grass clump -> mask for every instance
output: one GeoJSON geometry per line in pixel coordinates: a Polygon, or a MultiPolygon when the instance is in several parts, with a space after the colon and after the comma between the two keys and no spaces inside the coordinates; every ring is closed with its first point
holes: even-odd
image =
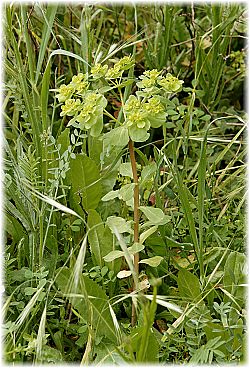
{"type": "Polygon", "coordinates": [[[199,5],[63,5],[34,3],[28,5],[6,4],[4,10],[4,66],[5,70],[4,111],[4,183],[5,243],[4,276],[5,293],[3,306],[4,360],[9,363],[59,364],[68,363],[96,364],[157,363],[224,364],[245,362],[246,319],[245,292],[246,266],[245,243],[245,137],[246,117],[244,106],[246,8],[243,4],[199,5]]]}

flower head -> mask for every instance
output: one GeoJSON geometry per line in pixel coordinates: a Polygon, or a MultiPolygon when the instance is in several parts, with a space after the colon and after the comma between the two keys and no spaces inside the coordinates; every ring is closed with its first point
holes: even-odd
{"type": "Polygon", "coordinates": [[[79,73],[79,74],[72,77],[72,81],[70,82],[69,86],[72,86],[77,94],[82,94],[86,91],[88,87],[88,83],[86,77],[86,75],[82,73],[79,73]]]}
{"type": "Polygon", "coordinates": [[[161,72],[162,71],[157,71],[157,69],[152,69],[154,70],[148,70],[143,73],[145,77],[146,77],[150,79],[155,80],[160,76],[161,72]]]}
{"type": "Polygon", "coordinates": [[[131,56],[125,56],[114,64],[113,68],[110,68],[107,72],[106,76],[104,76],[108,79],[116,79],[121,77],[123,73],[123,71],[127,70],[132,66],[133,66],[135,62],[131,56]]]}
{"type": "Polygon", "coordinates": [[[75,115],[80,109],[82,105],[81,100],[79,99],[69,99],[65,101],[65,105],[62,106],[62,111],[60,115],[62,116],[66,115],[71,116],[75,115]]]}
{"type": "Polygon", "coordinates": [[[143,73],[144,74],[139,77],[142,80],[136,84],[139,88],[146,89],[156,86],[156,83],[159,78],[161,71],[158,71],[155,69],[151,70],[148,70],[143,73]]]}
{"type": "Polygon", "coordinates": [[[76,88],[77,87],[79,83],[81,83],[85,76],[83,73],[78,73],[80,74],[76,75],[73,76],[71,81],[70,84],[71,85],[76,88]]]}
{"type": "Polygon", "coordinates": [[[91,74],[93,78],[94,79],[98,79],[105,76],[107,72],[108,66],[106,65],[103,66],[99,63],[96,64],[96,65],[91,68],[91,74]]]}
{"type": "Polygon", "coordinates": [[[144,106],[145,110],[152,114],[158,114],[163,112],[164,110],[164,106],[162,105],[160,100],[159,97],[155,96],[151,98],[150,98],[147,103],[144,104],[144,106]]]}
{"type": "Polygon", "coordinates": [[[64,102],[71,97],[74,92],[74,87],[70,85],[66,85],[64,84],[62,85],[61,85],[58,91],[59,93],[55,96],[57,97],[59,102],[64,102]]]}
{"type": "Polygon", "coordinates": [[[123,73],[123,70],[120,70],[119,66],[114,65],[114,67],[109,69],[106,74],[105,78],[108,79],[116,79],[121,77],[123,73]]]}
{"type": "Polygon", "coordinates": [[[127,124],[129,127],[132,126],[136,127],[140,129],[144,129],[143,128],[147,130],[150,128],[150,125],[147,118],[147,114],[145,111],[141,110],[135,110],[137,111],[133,111],[128,115],[127,120],[127,124]]]}
{"type": "Polygon", "coordinates": [[[134,61],[132,57],[133,56],[125,56],[119,60],[115,65],[120,70],[127,70],[136,63],[134,61]]]}
{"type": "Polygon", "coordinates": [[[125,111],[128,112],[133,111],[140,108],[141,104],[139,100],[139,99],[132,95],[131,95],[126,102],[124,108],[125,111]]]}
{"type": "Polygon", "coordinates": [[[173,76],[169,73],[168,73],[165,78],[162,78],[162,79],[158,81],[158,84],[162,86],[165,90],[167,92],[176,92],[180,90],[184,81],[177,78],[173,76]]]}

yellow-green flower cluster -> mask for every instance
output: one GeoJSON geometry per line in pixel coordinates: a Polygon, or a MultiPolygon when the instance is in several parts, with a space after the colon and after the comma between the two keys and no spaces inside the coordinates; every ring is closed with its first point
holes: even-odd
{"type": "Polygon", "coordinates": [[[143,72],[143,75],[140,76],[141,81],[137,83],[137,85],[139,88],[146,89],[156,86],[157,81],[160,77],[161,72],[160,72],[155,69],[152,70],[143,72]]]}
{"type": "Polygon", "coordinates": [[[141,107],[141,103],[135,96],[131,95],[127,101],[124,108],[126,112],[134,111],[135,109],[139,109],[141,107]]]}
{"type": "Polygon", "coordinates": [[[90,129],[90,135],[97,137],[101,133],[103,126],[103,109],[107,106],[107,101],[105,97],[101,94],[97,92],[93,92],[88,90],[89,85],[86,78],[86,75],[80,73],[74,76],[69,84],[61,86],[59,90],[59,94],[56,96],[60,102],[64,102],[61,108],[62,110],[60,115],[63,116],[67,115],[73,117],[68,124],[74,124],[81,129],[90,129]]]}
{"type": "Polygon", "coordinates": [[[91,75],[95,81],[95,79],[98,79],[104,77],[106,74],[108,69],[108,65],[104,65],[103,67],[100,63],[97,63],[96,65],[91,68],[91,75]]]}
{"type": "Polygon", "coordinates": [[[148,70],[143,73],[144,76],[148,78],[153,80],[157,80],[158,76],[159,77],[161,73],[161,71],[157,71],[157,69],[152,69],[154,70],[148,70]]]}
{"type": "Polygon", "coordinates": [[[58,91],[59,93],[55,96],[57,97],[59,102],[64,102],[69,99],[70,99],[73,94],[75,93],[80,95],[85,93],[88,88],[88,83],[86,79],[86,75],[82,73],[78,73],[80,74],[73,76],[72,81],[67,85],[64,84],[60,86],[59,90],[58,91]]]}
{"type": "Polygon", "coordinates": [[[62,111],[60,115],[61,116],[67,115],[69,116],[73,116],[77,113],[78,113],[80,109],[82,104],[80,99],[69,99],[65,101],[65,105],[62,105],[62,111]]]}
{"type": "Polygon", "coordinates": [[[105,77],[107,78],[105,79],[116,79],[121,77],[124,71],[129,69],[130,67],[134,65],[134,62],[132,57],[130,56],[126,56],[124,57],[114,64],[114,66],[108,70],[105,77]]]}
{"type": "Polygon", "coordinates": [[[244,57],[245,59],[245,55],[244,51],[243,51],[237,50],[239,51],[232,52],[230,55],[231,63],[231,67],[233,68],[238,72],[245,72],[246,67],[244,57]]]}
{"type": "Polygon", "coordinates": [[[158,84],[163,87],[164,90],[171,93],[176,92],[180,90],[184,81],[177,78],[173,76],[169,73],[167,73],[166,77],[159,80],[158,84]]]}
{"type": "Polygon", "coordinates": [[[148,97],[151,93],[151,95],[158,94],[160,93],[160,89],[164,91],[164,92],[171,93],[180,91],[183,83],[183,81],[173,76],[169,73],[165,77],[161,77],[162,71],[158,71],[155,69],[147,71],[146,71],[139,77],[142,81],[137,82],[137,86],[144,91],[140,93],[142,94],[140,95],[145,96],[145,92],[148,97]]]}
{"type": "Polygon", "coordinates": [[[74,92],[74,90],[73,86],[62,84],[64,85],[61,85],[58,91],[59,93],[55,96],[57,97],[59,102],[64,102],[71,97],[74,92]]]}
{"type": "Polygon", "coordinates": [[[86,94],[83,106],[82,106],[80,114],[76,116],[75,120],[79,123],[79,127],[82,129],[90,130],[90,135],[95,137],[99,136],[102,130],[103,126],[103,109],[107,106],[107,101],[104,96],[97,92],[92,92],[90,91],[86,94]]]}
{"type": "Polygon", "coordinates": [[[125,56],[119,60],[115,65],[117,67],[121,70],[127,70],[134,65],[134,61],[132,57],[133,56],[125,56]]]}
{"type": "Polygon", "coordinates": [[[89,129],[96,123],[96,119],[99,115],[100,112],[103,113],[103,108],[107,106],[107,101],[104,96],[98,93],[94,92],[90,92],[85,96],[85,101],[81,109],[81,110],[80,114],[76,117],[76,121],[77,121],[81,124],[81,128],[84,129],[89,129]]]}
{"type": "Polygon", "coordinates": [[[78,94],[82,94],[85,93],[88,88],[89,85],[87,81],[86,76],[85,74],[79,73],[78,75],[74,76],[73,77],[71,83],[70,81],[70,86],[73,86],[74,90],[74,92],[78,94]]]}
{"type": "Polygon", "coordinates": [[[145,102],[140,101],[136,96],[130,96],[126,103],[124,107],[124,111],[126,115],[126,126],[128,127],[129,135],[131,139],[137,142],[141,142],[146,140],[149,135],[148,130],[152,127],[157,128],[163,124],[166,118],[167,114],[160,100],[159,96],[152,97],[145,102]]]}
{"type": "Polygon", "coordinates": [[[144,110],[143,105],[140,101],[139,99],[132,95],[133,96],[130,96],[126,103],[124,107],[124,109],[126,116],[126,125],[128,128],[129,135],[131,139],[137,142],[141,142],[146,140],[149,136],[150,135],[146,132],[148,131],[150,127],[150,123],[148,119],[148,114],[146,110],[144,110]]]}
{"type": "Polygon", "coordinates": [[[133,126],[139,129],[144,129],[148,130],[150,128],[150,124],[147,118],[148,116],[147,112],[142,110],[138,110],[140,109],[133,111],[128,115],[127,122],[127,126],[129,127],[133,126]]]}
{"type": "Polygon", "coordinates": [[[154,114],[158,114],[163,112],[164,111],[164,107],[161,102],[158,96],[153,96],[155,97],[150,98],[146,104],[145,102],[145,108],[149,113],[154,114]]]}
{"type": "MultiPolygon", "coordinates": [[[[121,127],[113,129],[122,133],[125,140],[131,139],[136,142],[142,142],[148,139],[149,135],[148,131],[150,127],[157,128],[163,125],[166,120],[166,116],[171,112],[167,108],[169,100],[166,93],[175,93],[181,90],[183,82],[169,73],[164,78],[161,71],[154,69],[146,71],[139,77],[140,81],[136,83],[139,88],[135,96],[131,95],[123,107],[125,118],[125,124],[121,127]]],[[[72,77],[71,82],[67,85],[63,85],[59,88],[57,96],[59,102],[63,102],[61,116],[67,115],[73,117],[68,124],[81,129],[90,130],[90,135],[96,137],[100,135],[103,127],[103,111],[107,104],[107,100],[100,91],[110,91],[110,86],[106,86],[97,90],[96,92],[88,90],[89,86],[87,75],[80,73],[72,77]]],[[[92,67],[90,76],[92,81],[94,81],[104,77],[107,81],[120,78],[125,70],[127,70],[134,65],[134,59],[130,56],[125,56],[114,64],[112,68],[98,63],[92,67]]],[[[111,81],[110,81],[111,89],[119,87],[111,81]]]]}

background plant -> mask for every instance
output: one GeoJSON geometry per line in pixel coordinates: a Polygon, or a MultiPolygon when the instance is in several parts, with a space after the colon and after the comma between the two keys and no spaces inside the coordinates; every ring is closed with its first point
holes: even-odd
{"type": "Polygon", "coordinates": [[[48,363],[69,362],[119,363],[141,361],[208,363],[238,362],[244,359],[245,330],[244,279],[245,270],[244,239],[245,161],[243,86],[245,74],[245,6],[236,4],[208,6],[129,6],[76,6],[32,4],[28,6],[5,5],[5,94],[4,98],[5,118],[5,217],[6,243],[4,264],[6,293],[3,307],[5,315],[5,361],[48,363]],[[133,242],[133,203],[134,179],[127,146],[130,137],[134,141],[140,200],[140,231],[139,244],[133,242]],[[133,293],[132,256],[140,251],[140,269],[138,286],[145,291],[139,297],[133,293]],[[137,303],[138,319],[136,327],[130,325],[132,300],[137,303]],[[178,84],[169,90],[170,81],[178,84]]]}

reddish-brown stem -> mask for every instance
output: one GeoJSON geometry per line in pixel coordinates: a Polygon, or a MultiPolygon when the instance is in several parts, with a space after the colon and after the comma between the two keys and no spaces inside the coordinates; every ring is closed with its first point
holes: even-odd
{"type": "MultiPolygon", "coordinates": [[[[136,166],[136,161],[135,157],[133,141],[130,139],[128,144],[132,169],[133,176],[133,180],[135,185],[134,192],[134,242],[137,243],[139,242],[139,191],[138,178],[136,166]]],[[[136,278],[138,278],[139,270],[139,253],[134,254],[134,269],[136,274],[136,278]]],[[[136,310],[135,305],[136,304],[132,303],[132,313],[131,324],[133,327],[136,323],[136,310]]],[[[136,286],[134,282],[133,286],[133,290],[135,290],[136,286]]]]}

